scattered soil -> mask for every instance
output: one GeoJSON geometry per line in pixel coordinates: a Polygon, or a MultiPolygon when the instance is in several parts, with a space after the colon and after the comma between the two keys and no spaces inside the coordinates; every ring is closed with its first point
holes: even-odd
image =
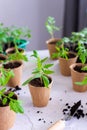
{"type": "MultiPolygon", "coordinates": [[[[43,81],[41,84],[40,78],[35,78],[37,79],[33,79],[30,83],[32,86],[39,87],[43,87],[44,86],[43,81]]],[[[51,78],[49,78],[50,84],[51,82],[51,78]]]]}
{"type": "Polygon", "coordinates": [[[14,87],[16,88],[9,88],[8,91],[17,92],[15,91],[23,90],[18,86],[14,87]]]}
{"type": "Polygon", "coordinates": [[[70,106],[68,102],[67,104],[66,102],[65,107],[62,112],[63,112],[64,115],[67,115],[68,113],[68,116],[71,111],[71,116],[72,116],[78,119],[83,118],[86,116],[87,116],[87,113],[84,113],[84,109],[83,111],[84,107],[81,107],[84,105],[78,104],[82,102],[77,102],[78,103],[76,103],[75,102],[73,106],[70,106]],[[78,108],[75,113],[73,116],[73,112],[76,108],[77,107],[78,108]],[[78,105],[80,105],[79,109],[78,106],[78,105]],[[77,105],[75,107],[75,104],[77,105]]]}
{"type": "MultiPolygon", "coordinates": [[[[9,98],[4,106],[1,99],[0,102],[0,107],[8,106],[9,104],[9,100],[10,102],[9,98]]],[[[15,95],[14,94],[12,98],[17,100],[17,96],[15,95]]],[[[10,92],[6,92],[5,95],[8,95],[9,93],[10,92]]],[[[2,98],[4,98],[3,96],[2,98]]]]}
{"type": "Polygon", "coordinates": [[[85,72],[83,73],[87,73],[87,71],[80,70],[82,69],[82,66],[76,66],[75,65],[74,70],[81,73],[85,72]]]}
{"type": "Polygon", "coordinates": [[[3,65],[5,69],[13,69],[18,67],[22,64],[21,63],[16,61],[14,62],[10,62],[6,64],[3,65]]]}

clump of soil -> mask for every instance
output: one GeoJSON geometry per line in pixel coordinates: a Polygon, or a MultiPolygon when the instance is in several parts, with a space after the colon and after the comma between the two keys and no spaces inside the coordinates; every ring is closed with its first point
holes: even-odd
{"type": "Polygon", "coordinates": [[[87,70],[82,70],[82,66],[75,66],[74,69],[76,71],[81,73],[85,72],[83,73],[87,73],[87,70]]]}
{"type": "Polygon", "coordinates": [[[16,61],[14,62],[10,62],[6,64],[3,65],[5,69],[13,69],[18,67],[22,64],[21,63],[16,61]]]}
{"type": "MultiPolygon", "coordinates": [[[[43,81],[42,83],[40,79],[41,78],[37,78],[32,80],[31,79],[30,83],[32,86],[39,87],[43,87],[44,85],[43,81]]],[[[51,83],[51,78],[49,78],[49,83],[51,83]]]]}
{"type": "Polygon", "coordinates": [[[9,91],[15,92],[20,90],[22,89],[18,86],[14,87],[16,88],[9,88],[8,91],[9,91]]]}

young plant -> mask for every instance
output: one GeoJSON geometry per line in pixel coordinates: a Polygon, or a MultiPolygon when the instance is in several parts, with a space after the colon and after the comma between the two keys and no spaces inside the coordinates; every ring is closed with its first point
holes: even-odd
{"type": "Polygon", "coordinates": [[[3,48],[5,43],[7,42],[8,34],[9,29],[8,28],[3,26],[3,23],[0,23],[0,53],[3,53],[3,48]]]}
{"type": "Polygon", "coordinates": [[[14,74],[12,70],[8,69],[4,69],[4,67],[0,67],[0,86],[5,86],[8,82],[10,78],[14,76],[14,74]]]}
{"type": "Polygon", "coordinates": [[[28,83],[32,80],[38,78],[40,78],[40,82],[44,84],[45,87],[48,87],[49,83],[49,80],[48,75],[53,73],[53,71],[49,69],[52,65],[53,67],[53,64],[44,64],[44,63],[47,59],[48,58],[41,59],[38,54],[36,50],[34,50],[33,53],[32,57],[33,56],[35,59],[36,57],[36,67],[33,71],[33,73],[32,71],[33,76],[24,82],[23,85],[29,84],[28,83]]]}
{"type": "Polygon", "coordinates": [[[21,52],[20,53],[18,49],[16,45],[16,52],[8,55],[8,59],[6,60],[10,61],[17,60],[22,60],[27,62],[28,60],[27,56],[21,52]]]}
{"type": "Polygon", "coordinates": [[[68,37],[64,37],[62,38],[58,41],[57,41],[56,45],[59,46],[63,44],[66,44],[70,42],[70,39],[68,37]]]}
{"type": "MultiPolygon", "coordinates": [[[[6,88],[2,88],[0,91],[0,105],[5,106],[9,105],[11,110],[15,111],[17,113],[23,113],[24,111],[22,107],[21,101],[16,99],[18,98],[16,97],[17,98],[13,98],[15,97],[15,93],[10,91],[8,92],[7,93],[6,88]]],[[[2,66],[0,69],[0,86],[5,86],[8,82],[11,77],[14,76],[13,71],[12,71],[9,69],[4,69],[2,66]]]]}
{"type": "Polygon", "coordinates": [[[55,53],[51,56],[54,58],[59,58],[59,57],[63,58],[68,59],[68,55],[69,49],[64,47],[64,44],[61,48],[57,47],[56,46],[56,50],[59,51],[55,53]]]}
{"type": "Polygon", "coordinates": [[[85,34],[80,31],[81,32],[72,32],[72,34],[70,38],[71,43],[79,43],[77,42],[83,43],[87,42],[87,40],[85,38],[85,34]]]}
{"type": "Polygon", "coordinates": [[[85,63],[87,59],[87,50],[84,45],[85,44],[81,44],[79,41],[78,46],[76,50],[78,51],[77,54],[82,63],[85,64],[85,63]]]}
{"type": "Polygon", "coordinates": [[[31,37],[30,30],[26,27],[21,28],[21,27],[12,26],[10,29],[10,36],[13,40],[14,46],[18,46],[20,43],[20,39],[23,38],[30,38],[31,37]]]}
{"type": "Polygon", "coordinates": [[[49,16],[47,19],[46,23],[45,24],[46,28],[48,32],[51,36],[51,38],[54,38],[54,35],[55,31],[59,31],[61,29],[55,25],[56,22],[54,17],[49,16]]]}

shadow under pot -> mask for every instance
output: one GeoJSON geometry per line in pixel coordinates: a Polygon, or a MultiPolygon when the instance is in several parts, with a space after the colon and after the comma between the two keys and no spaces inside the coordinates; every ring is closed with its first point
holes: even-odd
{"type": "Polygon", "coordinates": [[[76,54],[72,52],[69,52],[68,57],[68,59],[62,58],[60,56],[59,61],[60,71],[62,75],[66,76],[70,76],[71,74],[70,65],[71,65],[76,62],[77,58],[76,54]]]}
{"type": "Polygon", "coordinates": [[[78,85],[74,82],[82,82],[85,77],[86,75],[87,77],[87,71],[84,71],[80,69],[84,66],[86,66],[81,63],[74,63],[76,64],[72,64],[70,67],[71,71],[71,75],[72,79],[73,89],[78,92],[83,92],[87,91],[87,85],[78,85]]]}
{"type": "Polygon", "coordinates": [[[14,87],[22,85],[21,84],[21,80],[22,74],[23,62],[21,61],[11,61],[13,62],[9,62],[3,65],[5,69],[9,69],[13,70],[14,76],[10,78],[9,82],[8,83],[9,88],[10,87],[14,87]]]}
{"type": "MultiPolygon", "coordinates": [[[[57,38],[53,38],[51,39],[50,39],[47,41],[46,42],[49,52],[50,56],[50,58],[54,60],[57,59],[59,58],[52,58],[53,53],[59,52],[56,50],[56,43],[61,40],[57,38]]],[[[60,46],[61,46],[61,45],[60,44],[60,46]]]]}
{"type": "MultiPolygon", "coordinates": [[[[1,101],[0,99],[0,130],[8,130],[13,127],[15,121],[16,115],[16,114],[12,109],[11,111],[9,104],[8,106],[9,102],[8,104],[3,106],[2,102],[1,101]]],[[[16,100],[17,98],[17,96],[15,95],[16,100]]]]}
{"type": "Polygon", "coordinates": [[[29,84],[29,87],[32,99],[33,103],[34,106],[38,107],[42,107],[47,106],[50,96],[50,92],[52,85],[52,80],[49,76],[49,79],[50,83],[48,87],[44,87],[44,86],[42,83],[41,85],[40,78],[33,79],[29,84]]]}
{"type": "MultiPolygon", "coordinates": [[[[15,53],[16,51],[15,47],[10,48],[6,49],[5,53],[8,55],[11,54],[15,53]]],[[[24,53],[24,49],[20,48],[18,48],[18,51],[22,53],[24,53]]]]}

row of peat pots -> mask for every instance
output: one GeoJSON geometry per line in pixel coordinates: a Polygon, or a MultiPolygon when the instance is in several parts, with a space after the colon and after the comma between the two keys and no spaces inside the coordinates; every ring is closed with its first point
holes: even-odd
{"type": "MultiPolygon", "coordinates": [[[[60,71],[63,76],[71,76],[72,80],[72,85],[74,90],[78,92],[83,92],[87,91],[87,69],[83,70],[84,69],[81,69],[85,67],[86,69],[86,64],[83,64],[80,62],[77,63],[78,57],[76,53],[74,52],[69,52],[68,55],[68,59],[62,58],[61,57],[57,58],[59,61],[59,65],[60,71]]],[[[53,53],[57,52],[56,48],[55,45],[56,47],[56,42],[61,39],[51,39],[46,42],[47,44],[47,45],[49,52],[51,60],[56,60],[52,57],[53,53]]]]}
{"type": "MultiPolygon", "coordinates": [[[[7,55],[1,54],[0,55],[0,61],[2,61],[0,64],[1,67],[3,63],[3,65],[4,69],[9,69],[13,70],[13,74],[14,76],[10,78],[10,79],[7,84],[9,87],[15,88],[15,87],[19,89],[19,87],[21,84],[22,72],[23,66],[23,62],[20,60],[15,61],[14,59],[14,61],[10,61],[4,64],[3,61],[5,61],[7,59],[8,55],[7,53],[7,55]]],[[[0,130],[8,130],[13,127],[16,117],[16,113],[12,110],[11,110],[9,105],[3,106],[3,108],[0,102],[0,130]]],[[[12,53],[13,52],[15,51],[14,48],[11,48],[12,53]]],[[[10,53],[8,49],[7,52],[8,53],[10,53]]],[[[15,95],[18,100],[16,93],[15,95]]]]}

